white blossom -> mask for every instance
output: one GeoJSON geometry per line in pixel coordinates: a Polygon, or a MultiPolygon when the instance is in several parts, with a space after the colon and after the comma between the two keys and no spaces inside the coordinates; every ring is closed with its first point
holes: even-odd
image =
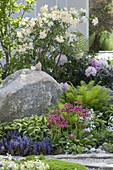
{"type": "Polygon", "coordinates": [[[41,7],[40,10],[42,13],[45,12],[49,11],[48,10],[48,5],[45,5],[41,7]]]}
{"type": "Polygon", "coordinates": [[[40,31],[39,38],[42,39],[43,39],[47,37],[47,34],[45,30],[41,32],[40,31]]]}
{"type": "Polygon", "coordinates": [[[23,36],[22,32],[18,31],[17,32],[17,37],[21,39],[23,38],[23,36]]]}
{"type": "Polygon", "coordinates": [[[57,42],[62,43],[64,42],[64,38],[61,36],[57,36],[55,39],[57,42]]]}
{"type": "Polygon", "coordinates": [[[98,23],[98,18],[96,16],[92,21],[92,22],[95,27],[98,23]]]}
{"type": "Polygon", "coordinates": [[[31,66],[30,69],[34,71],[35,69],[36,71],[36,67],[35,66],[31,66]]]}

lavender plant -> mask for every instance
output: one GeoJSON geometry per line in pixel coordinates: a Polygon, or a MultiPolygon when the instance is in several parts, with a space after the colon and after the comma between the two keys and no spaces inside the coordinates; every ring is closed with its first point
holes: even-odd
{"type": "Polygon", "coordinates": [[[52,149],[52,144],[51,140],[50,140],[47,138],[45,138],[45,140],[44,138],[42,142],[36,142],[34,145],[34,154],[37,155],[42,154],[47,155],[45,154],[50,154],[52,149]]]}
{"type": "Polygon", "coordinates": [[[52,149],[52,142],[48,139],[47,138],[45,139],[41,142],[36,142],[36,143],[31,139],[30,139],[25,136],[21,136],[18,132],[17,130],[13,130],[15,131],[11,131],[7,132],[6,136],[2,139],[0,141],[0,154],[6,155],[8,153],[12,155],[22,155],[24,156],[34,154],[42,154],[40,153],[46,154],[50,153],[52,149]]]}

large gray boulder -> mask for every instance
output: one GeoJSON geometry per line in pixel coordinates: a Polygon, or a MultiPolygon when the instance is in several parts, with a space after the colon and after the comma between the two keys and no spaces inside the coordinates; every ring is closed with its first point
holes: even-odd
{"type": "Polygon", "coordinates": [[[42,71],[35,71],[28,69],[24,69],[22,70],[16,71],[15,73],[7,77],[2,83],[0,87],[0,121],[11,121],[18,118],[28,117],[32,115],[32,114],[39,115],[44,114],[42,113],[47,113],[47,107],[51,105],[51,103],[55,103],[61,94],[62,93],[56,80],[46,73],[42,71]]]}

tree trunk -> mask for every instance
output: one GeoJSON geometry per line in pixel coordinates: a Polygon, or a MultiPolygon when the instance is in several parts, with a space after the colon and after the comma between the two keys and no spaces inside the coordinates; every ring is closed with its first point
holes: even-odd
{"type": "Polygon", "coordinates": [[[97,33],[95,36],[95,38],[93,43],[91,47],[90,46],[90,51],[92,51],[98,53],[100,49],[100,36],[101,38],[100,33],[97,33]]]}

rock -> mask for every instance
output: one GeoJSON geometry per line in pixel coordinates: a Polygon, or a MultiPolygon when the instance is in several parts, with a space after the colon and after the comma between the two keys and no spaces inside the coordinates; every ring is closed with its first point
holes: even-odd
{"type": "Polygon", "coordinates": [[[32,114],[39,115],[44,114],[42,113],[47,113],[47,107],[51,105],[51,103],[56,103],[59,97],[62,93],[56,80],[46,73],[42,71],[35,71],[28,69],[22,69],[24,70],[19,70],[17,71],[13,74],[7,77],[2,83],[0,89],[0,121],[11,121],[18,118],[28,117],[32,115],[32,114]]]}

